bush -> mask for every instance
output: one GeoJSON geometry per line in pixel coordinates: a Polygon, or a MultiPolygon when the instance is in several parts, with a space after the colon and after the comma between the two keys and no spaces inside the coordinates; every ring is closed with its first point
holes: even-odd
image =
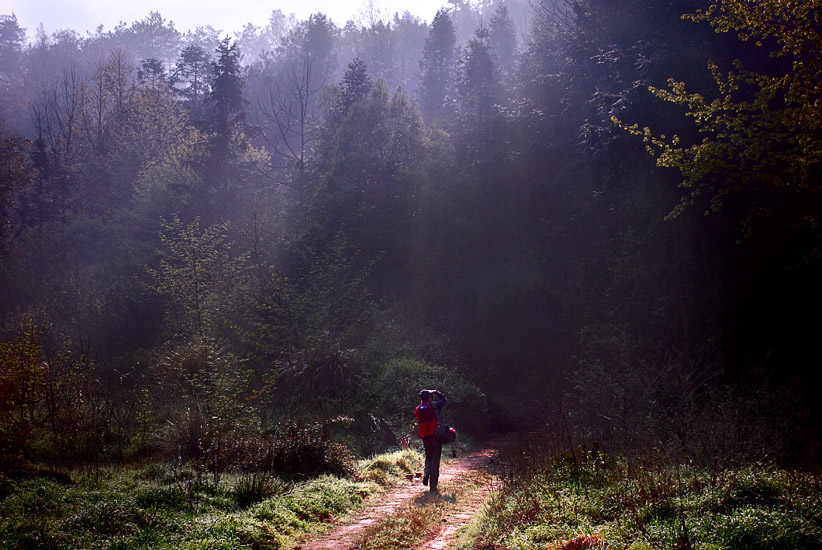
{"type": "Polygon", "coordinates": [[[414,421],[413,409],[419,403],[418,394],[422,388],[440,389],[448,399],[448,403],[443,412],[443,420],[457,429],[473,433],[484,433],[488,427],[487,410],[487,400],[485,394],[458,369],[429,363],[413,359],[405,358],[392,360],[376,372],[358,400],[367,413],[375,413],[380,415],[402,433],[407,433],[413,430],[414,421]]]}
{"type": "Polygon", "coordinates": [[[278,423],[262,465],[263,471],[297,477],[327,474],[346,476],[354,474],[356,470],[354,455],[346,445],[331,441],[329,427],[331,421],[302,424],[291,420],[278,423]]]}
{"type": "Polygon", "coordinates": [[[275,496],[280,496],[289,493],[292,489],[291,485],[266,473],[248,473],[242,475],[233,489],[232,494],[236,503],[240,509],[244,509],[251,505],[275,496]]]}

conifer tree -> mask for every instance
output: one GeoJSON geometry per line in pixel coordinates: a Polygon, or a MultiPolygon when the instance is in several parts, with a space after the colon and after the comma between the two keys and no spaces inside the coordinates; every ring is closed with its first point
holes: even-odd
{"type": "Polygon", "coordinates": [[[228,192],[233,168],[235,164],[235,151],[232,146],[235,138],[243,136],[242,130],[246,120],[248,102],[243,96],[244,81],[242,72],[240,51],[236,43],[232,44],[228,36],[217,47],[217,60],[212,64],[211,101],[211,128],[214,134],[210,164],[206,169],[206,179],[210,180],[211,186],[216,192],[216,204],[223,208],[230,203],[232,198],[228,192]]]}
{"type": "Polygon", "coordinates": [[[507,7],[503,5],[499,5],[496,10],[490,21],[489,28],[489,38],[491,47],[497,63],[501,70],[507,73],[511,72],[516,61],[517,55],[517,41],[514,29],[514,25],[509,15],[507,7]]]}
{"type": "Polygon", "coordinates": [[[177,91],[187,108],[193,121],[200,121],[203,115],[202,108],[209,92],[209,56],[201,46],[192,44],[182,50],[171,78],[171,84],[177,91]]]}
{"type": "Polygon", "coordinates": [[[446,113],[446,102],[452,88],[455,59],[456,34],[454,26],[448,14],[447,9],[443,8],[438,11],[431,24],[423,52],[423,57],[420,63],[420,89],[419,93],[424,116],[427,122],[438,121],[442,122],[446,113]]]}

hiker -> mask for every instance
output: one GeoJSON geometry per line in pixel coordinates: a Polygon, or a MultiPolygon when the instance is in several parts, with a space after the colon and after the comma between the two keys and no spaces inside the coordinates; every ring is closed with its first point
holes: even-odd
{"type": "Polygon", "coordinates": [[[419,423],[418,435],[423,441],[425,452],[425,461],[423,481],[423,485],[430,485],[430,491],[436,493],[438,481],[442,444],[435,436],[435,431],[439,423],[439,412],[448,400],[439,390],[422,390],[419,395],[421,402],[415,409],[415,415],[419,423]],[[431,402],[432,396],[437,396],[437,402],[431,402]]]}

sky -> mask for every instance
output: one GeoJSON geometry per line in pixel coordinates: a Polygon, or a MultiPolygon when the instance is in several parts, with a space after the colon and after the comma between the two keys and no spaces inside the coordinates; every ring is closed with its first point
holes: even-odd
{"type": "Polygon", "coordinates": [[[112,30],[120,21],[128,24],[145,18],[153,11],[159,11],[166,20],[173,21],[176,29],[183,32],[202,26],[209,25],[228,34],[241,30],[246,23],[251,22],[258,26],[265,26],[272,11],[279,9],[286,15],[293,13],[301,20],[307,18],[311,13],[324,12],[339,26],[365,12],[369,4],[386,16],[407,10],[425,20],[430,22],[439,7],[447,4],[447,0],[233,0],[226,1],[202,0],[0,0],[0,14],[9,15],[14,13],[21,27],[25,28],[31,38],[41,22],[49,34],[61,29],[72,29],[83,35],[96,29],[102,23],[104,30],[112,30]]]}

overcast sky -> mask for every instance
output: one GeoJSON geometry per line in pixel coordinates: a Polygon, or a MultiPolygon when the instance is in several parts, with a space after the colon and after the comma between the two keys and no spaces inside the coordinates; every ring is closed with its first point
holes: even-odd
{"type": "Polygon", "coordinates": [[[385,15],[408,10],[429,23],[440,6],[447,5],[447,0],[233,0],[220,2],[213,0],[134,0],[130,1],[108,0],[0,0],[0,14],[16,14],[19,23],[32,38],[41,21],[49,34],[60,29],[72,29],[85,36],[86,31],[93,32],[99,24],[104,25],[104,30],[110,30],[122,21],[128,24],[146,17],[152,11],[159,11],[166,20],[173,21],[177,30],[185,32],[198,26],[210,25],[226,33],[238,31],[249,21],[260,27],[265,25],[272,10],[279,9],[286,15],[293,13],[300,19],[305,19],[309,15],[320,11],[326,14],[339,26],[365,11],[366,6],[371,4],[385,15]]]}

